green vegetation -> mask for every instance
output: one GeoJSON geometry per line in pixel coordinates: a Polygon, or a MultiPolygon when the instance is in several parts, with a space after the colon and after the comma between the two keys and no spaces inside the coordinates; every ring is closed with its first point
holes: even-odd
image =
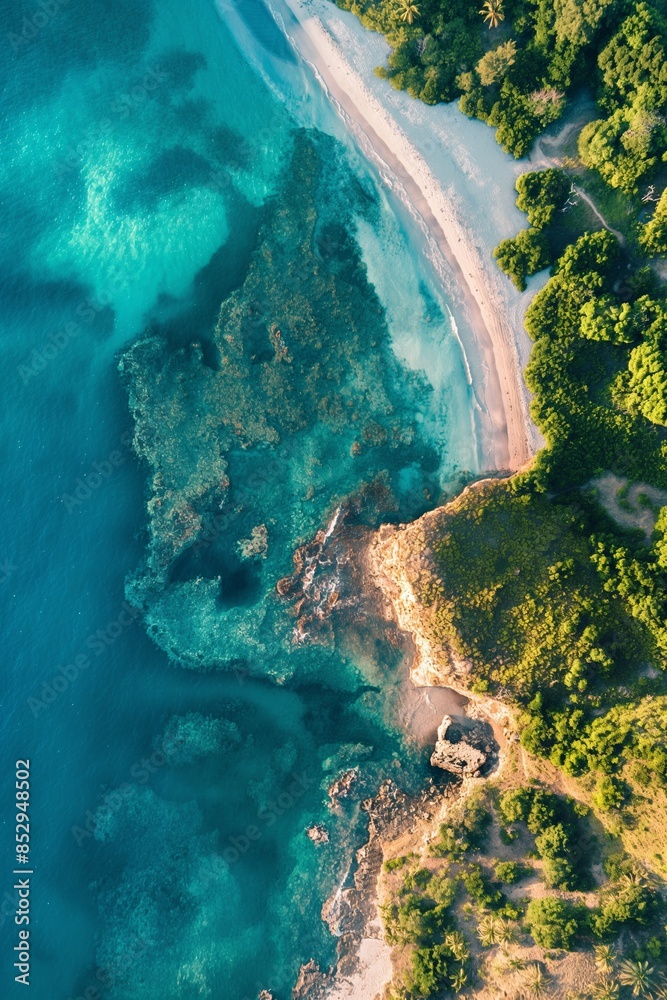
{"type": "Polygon", "coordinates": [[[557,212],[563,208],[570,192],[570,182],[566,174],[560,169],[549,168],[544,170],[531,172],[520,175],[516,182],[516,190],[518,194],[516,201],[517,207],[526,213],[531,227],[538,229],[543,229],[552,223],[557,212]]]}
{"type": "Polygon", "coordinates": [[[549,265],[550,261],[547,242],[540,230],[533,228],[521,230],[516,237],[502,241],[494,251],[494,255],[501,269],[509,276],[520,291],[524,290],[526,286],[526,277],[536,273],[549,265]]]}
{"type": "Polygon", "coordinates": [[[557,948],[570,950],[581,925],[581,908],[577,907],[565,900],[550,895],[544,898],[532,900],[527,907],[526,916],[526,924],[535,942],[542,947],[549,949],[557,948]]]}
{"type": "MultiPolygon", "coordinates": [[[[667,255],[667,11],[662,0],[489,0],[480,7],[455,0],[423,0],[410,24],[391,0],[337,0],[388,39],[393,52],[379,74],[429,104],[459,97],[461,110],[494,126],[498,142],[516,157],[524,156],[541,131],[561,116],[574,92],[585,88],[596,101],[594,120],[563,130],[553,147],[574,155],[550,161],[561,166],[522,174],[516,182],[517,206],[527,215],[527,226],[493,251],[498,265],[522,291],[528,277],[549,266],[550,278],[528,306],[524,323],[534,345],[524,378],[532,394],[531,413],[546,442],[529,469],[510,479],[469,489],[428,523],[419,542],[431,552],[430,570],[412,581],[432,646],[449,650],[470,668],[466,683],[474,693],[497,696],[513,706],[523,750],[559,769],[589,807],[537,784],[515,785],[492,802],[479,795],[444,824],[430,847],[428,869],[442,863],[446,870],[445,903],[430,897],[429,908],[442,906],[465,934],[473,923],[481,948],[505,947],[528,936],[541,949],[595,949],[597,976],[586,997],[667,996],[661,970],[667,957],[663,899],[644,866],[667,875],[667,507],[655,508],[653,498],[667,488],[667,304],[658,257],[667,255]],[[619,509],[631,516],[630,488],[656,516],[655,530],[632,530],[614,521],[619,509]],[[539,874],[542,890],[528,902],[516,896],[526,873],[539,874]],[[596,486],[610,472],[624,483],[613,505],[596,486]],[[628,849],[607,859],[601,883],[599,863],[609,849],[602,828],[628,849]],[[488,858],[490,830],[496,846],[504,856],[488,858]]],[[[421,957],[403,996],[414,997],[452,990],[451,955],[432,951],[421,957]]],[[[543,995],[550,986],[542,964],[532,962],[516,995],[543,995]]],[[[414,947],[442,947],[444,930],[435,941],[418,940],[414,947]]],[[[477,973],[472,962],[457,971],[472,981],[477,973]]]]}
{"type": "Polygon", "coordinates": [[[609,185],[630,194],[637,192],[639,179],[656,166],[664,155],[667,134],[663,113],[667,103],[667,57],[664,44],[665,30],[663,15],[647,3],[637,3],[599,54],[598,64],[601,75],[600,105],[607,115],[589,124],[582,130],[579,142],[579,152],[585,165],[598,171],[609,185]]]}
{"type": "Polygon", "coordinates": [[[384,889],[391,901],[381,909],[387,937],[401,957],[392,995],[393,1000],[454,996],[463,985],[474,992],[482,984],[493,993],[493,969],[522,971],[523,997],[549,985],[549,977],[541,962],[535,962],[534,945],[543,949],[546,958],[557,952],[584,950],[594,954],[597,978],[583,997],[590,1000],[607,994],[597,992],[605,981],[614,986],[616,999],[631,994],[630,974],[650,967],[652,988],[658,986],[667,955],[663,902],[659,893],[644,871],[623,852],[613,851],[609,837],[603,845],[590,810],[579,802],[534,783],[501,788],[482,786],[450,808],[449,822],[441,827],[426,856],[385,860],[384,889]],[[500,859],[489,854],[501,829],[512,829],[515,834],[500,859]],[[564,862],[569,874],[553,882],[549,867],[554,858],[564,862]],[[606,849],[604,873],[591,880],[590,865],[606,849]],[[522,897],[522,881],[530,879],[530,898],[522,897]],[[498,883],[517,886],[510,899],[498,883]],[[498,967],[491,959],[494,948],[503,959],[498,967]],[[531,965],[522,958],[530,953],[531,965]],[[466,823],[468,812],[475,818],[466,823]]]}
{"type": "Polygon", "coordinates": [[[520,880],[524,872],[522,866],[516,862],[510,861],[503,861],[495,864],[494,869],[494,875],[499,882],[509,885],[513,884],[520,880]]]}
{"type": "Polygon", "coordinates": [[[596,87],[601,116],[582,130],[580,157],[614,187],[629,193],[636,191],[638,179],[658,166],[664,151],[667,132],[663,114],[667,101],[664,12],[656,4],[604,0],[513,0],[505,6],[502,0],[486,0],[479,11],[466,0],[425,0],[416,6],[407,0],[338,0],[339,5],[355,13],[367,27],[383,33],[392,49],[387,66],[377,70],[395,86],[431,104],[460,97],[461,110],[494,126],[501,146],[518,157],[525,155],[535,136],[562,115],[568,96],[583,84],[596,87]]]}
{"type": "MultiPolygon", "coordinates": [[[[411,867],[404,875],[397,888],[395,899],[381,909],[387,940],[405,951],[408,959],[402,983],[394,991],[394,997],[426,998],[438,994],[457,983],[461,985],[466,981],[469,952],[464,939],[457,931],[452,909],[457,893],[456,881],[448,877],[446,869],[437,872],[411,867]]],[[[405,866],[405,858],[399,865],[391,864],[391,859],[385,863],[385,872],[396,872],[405,866]]]]}
{"type": "Polygon", "coordinates": [[[535,845],[538,855],[544,862],[544,873],[547,884],[553,887],[567,890],[588,888],[590,884],[590,859],[586,858],[580,850],[582,835],[581,822],[573,801],[538,788],[523,787],[506,793],[500,799],[498,805],[499,815],[505,824],[522,822],[535,837],[535,845]]]}
{"type": "Polygon", "coordinates": [[[667,255],[667,187],[663,192],[657,204],[652,217],[639,231],[639,241],[642,247],[649,256],[667,255]]]}
{"type": "Polygon", "coordinates": [[[396,89],[404,90],[429,104],[452,100],[462,92],[457,80],[462,68],[475,65],[483,54],[482,35],[482,18],[471,0],[428,0],[417,3],[418,15],[413,12],[412,19],[404,16],[405,3],[398,4],[393,0],[341,0],[340,6],[355,13],[366,27],[384,34],[392,48],[387,67],[381,67],[375,72],[389,80],[396,89]]]}

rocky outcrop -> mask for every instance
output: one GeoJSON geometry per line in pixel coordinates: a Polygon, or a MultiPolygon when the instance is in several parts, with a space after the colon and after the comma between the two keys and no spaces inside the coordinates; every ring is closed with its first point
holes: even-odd
{"type": "Polygon", "coordinates": [[[335,809],[339,808],[340,800],[348,797],[354,784],[358,781],[359,773],[358,768],[352,768],[342,773],[332,784],[328,790],[328,794],[330,802],[330,808],[335,809]]]}
{"type": "Polygon", "coordinates": [[[314,824],[306,829],[306,834],[313,843],[320,845],[328,843],[330,839],[329,834],[326,828],[323,824],[314,824]]]}
{"type": "Polygon", "coordinates": [[[249,538],[240,539],[237,544],[237,551],[242,559],[253,559],[258,558],[265,559],[267,555],[268,545],[268,532],[265,524],[261,524],[252,528],[249,538]]]}
{"type": "Polygon", "coordinates": [[[296,984],[292,991],[292,1000],[323,1000],[333,981],[332,977],[322,972],[313,959],[301,966],[296,984]]]}
{"type": "Polygon", "coordinates": [[[435,748],[430,760],[430,764],[460,777],[480,777],[483,769],[493,751],[491,741],[487,740],[480,724],[467,733],[460,728],[455,726],[453,720],[449,715],[445,715],[438,729],[435,748]],[[480,748],[479,743],[485,743],[484,749],[480,748]]]}
{"type": "Polygon", "coordinates": [[[402,790],[390,779],[382,783],[376,796],[362,801],[361,808],[369,817],[369,836],[367,842],[357,851],[353,885],[339,888],[323,906],[322,915],[334,936],[338,938],[338,960],[336,970],[336,976],[352,976],[356,970],[359,945],[363,938],[382,938],[382,931],[377,910],[377,885],[384,856],[384,844],[394,840],[406,832],[414,832],[422,822],[432,820],[442,807],[444,800],[456,795],[461,783],[443,778],[438,783],[432,781],[420,794],[412,796],[402,790]]]}

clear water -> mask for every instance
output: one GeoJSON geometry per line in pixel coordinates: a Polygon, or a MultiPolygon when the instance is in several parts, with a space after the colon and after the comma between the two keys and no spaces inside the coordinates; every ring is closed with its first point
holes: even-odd
{"type": "MultiPolygon", "coordinates": [[[[478,463],[464,363],[440,293],[416,250],[417,238],[385,195],[266,12],[249,2],[217,10],[211,0],[112,0],[102,8],[79,1],[2,0],[2,157],[0,161],[2,547],[0,551],[3,671],[0,715],[3,899],[11,905],[13,764],[18,757],[32,760],[33,876],[31,904],[32,995],[37,1000],[83,997],[243,1000],[267,986],[286,999],[301,961],[332,962],[335,942],[319,919],[322,902],[345,875],[364,830],[357,803],[389,774],[414,786],[425,772],[426,752],[402,737],[394,709],[402,681],[400,657],[363,615],[339,615],[326,645],[292,644],[293,616],[275,596],[275,582],[290,571],[294,549],[327,524],[339,504],[374,483],[349,520],[350,528],[416,516],[478,463]],[[277,434],[266,442],[245,426],[246,440],[229,443],[236,414],[220,378],[220,345],[249,335],[229,319],[213,334],[221,305],[243,311],[261,291],[274,309],[295,358],[278,389],[300,419],[276,412],[276,392],[247,358],[238,379],[246,394],[246,414],[267,417],[277,434]],[[243,509],[193,555],[181,538],[160,567],[148,560],[164,542],[162,521],[147,521],[151,461],[172,471],[175,490],[190,480],[212,440],[201,431],[207,391],[229,486],[208,489],[205,511],[243,509]],[[321,349],[296,332],[296,296],[353,289],[358,307],[351,316],[321,305],[316,320],[321,349]],[[144,390],[139,423],[153,417],[161,434],[141,463],[133,452],[128,393],[144,390]],[[358,788],[340,817],[326,809],[326,788],[343,768],[360,766],[358,788]],[[158,343],[169,375],[160,381],[155,358],[124,380],[117,367],[136,342],[158,343]],[[264,560],[241,560],[238,545],[259,523],[268,526],[268,549],[264,560]],[[280,282],[287,265],[268,267],[261,250],[289,255],[300,246],[305,269],[280,282]],[[331,830],[331,845],[318,849],[304,837],[304,826],[323,819],[331,830]],[[359,418],[337,415],[327,384],[359,418]],[[308,249],[300,245],[308,207],[314,228],[308,249]],[[193,378],[193,400],[181,386],[193,378]],[[143,607],[128,613],[127,596],[143,607]],[[320,381],[307,379],[319,363],[320,381]]],[[[11,965],[15,931],[6,906],[0,916],[2,996],[19,994],[11,965]]]]}

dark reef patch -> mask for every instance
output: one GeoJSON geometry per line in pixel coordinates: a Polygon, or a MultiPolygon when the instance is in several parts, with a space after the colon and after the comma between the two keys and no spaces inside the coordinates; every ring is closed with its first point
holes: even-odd
{"type": "MultiPolygon", "coordinates": [[[[317,532],[341,503],[350,527],[415,516],[438,495],[441,456],[419,423],[433,391],[423,376],[402,366],[394,354],[382,306],[369,280],[354,232],[358,216],[371,219],[377,207],[362,184],[354,182],[333,138],[298,129],[294,134],[292,156],[275,199],[265,208],[255,245],[250,239],[235,255],[233,241],[220,249],[196,278],[196,305],[177,311],[166,301],[153,318],[155,333],[136,344],[121,360],[136,426],[135,444],[151,470],[148,559],[127,587],[134,600],[143,605],[153,634],[178,661],[218,666],[248,652],[248,643],[262,649],[262,668],[270,673],[276,657],[285,671],[284,651],[293,627],[282,603],[269,596],[288,570],[294,549],[317,532]]],[[[325,587],[331,606],[337,602],[333,578],[325,587]]]]}

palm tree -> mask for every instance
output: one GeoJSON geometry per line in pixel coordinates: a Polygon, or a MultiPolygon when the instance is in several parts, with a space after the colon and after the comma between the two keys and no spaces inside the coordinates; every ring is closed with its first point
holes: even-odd
{"type": "Polygon", "coordinates": [[[594,1000],[617,1000],[619,993],[619,985],[614,979],[606,978],[593,986],[591,993],[594,1000]]]}
{"type": "Polygon", "coordinates": [[[488,23],[489,29],[497,27],[500,22],[504,20],[505,16],[503,12],[503,0],[485,0],[482,9],[478,12],[483,16],[483,20],[488,23]]]}
{"type": "Polygon", "coordinates": [[[518,956],[514,956],[507,959],[506,965],[505,967],[507,971],[520,971],[524,969],[526,965],[525,961],[518,956]]]}
{"type": "Polygon", "coordinates": [[[505,945],[515,943],[517,939],[517,930],[515,922],[504,918],[499,921],[498,927],[495,934],[495,938],[498,943],[505,945]]]}
{"type": "Polygon", "coordinates": [[[542,997],[545,993],[550,980],[549,978],[538,963],[533,963],[526,969],[526,984],[529,991],[536,998],[542,997]]]}
{"type": "Polygon", "coordinates": [[[397,0],[396,7],[396,13],[400,20],[412,25],[415,19],[420,16],[420,12],[415,3],[410,0],[397,0]]]}
{"type": "Polygon", "coordinates": [[[498,918],[492,915],[487,915],[479,922],[478,929],[478,935],[481,943],[485,948],[497,943],[497,936],[499,929],[499,922],[498,918]]]}
{"type": "Polygon", "coordinates": [[[613,970],[616,954],[613,948],[608,945],[600,945],[595,947],[595,961],[596,969],[602,974],[606,976],[610,974],[613,970]]]}
{"type": "Polygon", "coordinates": [[[469,956],[469,950],[466,941],[460,931],[455,931],[447,934],[444,939],[444,943],[449,949],[453,957],[458,961],[463,962],[467,960],[469,956]]]}
{"type": "Polygon", "coordinates": [[[464,987],[467,980],[467,975],[464,969],[460,967],[452,979],[452,987],[455,993],[458,993],[464,987]]]}
{"type": "Polygon", "coordinates": [[[653,978],[654,970],[647,961],[638,961],[624,960],[619,967],[619,980],[621,984],[630,988],[633,996],[647,997],[653,984],[653,978]]]}
{"type": "Polygon", "coordinates": [[[639,869],[635,868],[623,874],[619,880],[619,884],[625,887],[644,887],[649,885],[649,881],[645,873],[639,869]]]}

